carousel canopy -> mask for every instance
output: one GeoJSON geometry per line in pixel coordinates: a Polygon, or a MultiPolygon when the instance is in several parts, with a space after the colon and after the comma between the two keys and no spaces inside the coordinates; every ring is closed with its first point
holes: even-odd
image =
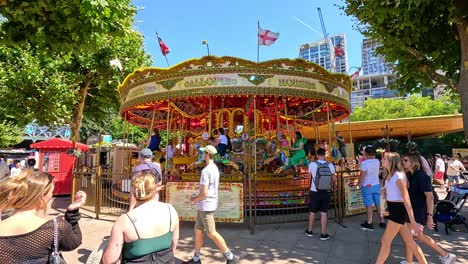
{"type": "Polygon", "coordinates": [[[119,88],[122,104],[120,113],[123,118],[138,126],[166,128],[169,119],[171,126],[198,134],[212,127],[236,127],[236,125],[245,125],[256,116],[255,123],[264,131],[282,129],[286,126],[316,126],[341,120],[347,117],[351,112],[350,95],[352,86],[348,75],[330,73],[317,64],[309,63],[301,59],[280,59],[257,63],[239,58],[206,56],[202,58],[189,60],[168,68],[148,68],[137,70],[128,76],[119,88]]]}

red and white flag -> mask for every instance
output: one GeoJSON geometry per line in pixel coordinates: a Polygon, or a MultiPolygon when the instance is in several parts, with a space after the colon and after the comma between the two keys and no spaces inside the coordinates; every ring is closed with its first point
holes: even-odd
{"type": "Polygon", "coordinates": [[[169,48],[158,35],[159,34],[156,34],[158,39],[158,41],[162,55],[165,56],[170,52],[170,49],[169,48]]]}
{"type": "Polygon", "coordinates": [[[358,68],[351,76],[350,74],[350,79],[353,80],[355,80],[359,75],[361,68],[358,68]]]}
{"type": "Polygon", "coordinates": [[[273,32],[269,30],[262,29],[261,27],[258,27],[258,44],[261,45],[269,46],[273,44],[278,38],[279,37],[279,33],[273,32]]]}

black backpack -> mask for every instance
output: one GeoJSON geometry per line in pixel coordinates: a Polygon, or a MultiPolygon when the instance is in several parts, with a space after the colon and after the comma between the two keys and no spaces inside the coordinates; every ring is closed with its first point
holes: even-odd
{"type": "Polygon", "coordinates": [[[316,175],[314,181],[315,186],[318,192],[319,191],[331,191],[333,186],[333,175],[329,167],[329,162],[321,163],[317,161],[316,160],[317,168],[316,175]]]}

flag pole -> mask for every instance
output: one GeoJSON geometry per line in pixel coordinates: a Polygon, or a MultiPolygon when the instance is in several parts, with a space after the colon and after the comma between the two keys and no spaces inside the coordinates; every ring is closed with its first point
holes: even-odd
{"type": "Polygon", "coordinates": [[[257,63],[259,63],[259,47],[260,45],[258,39],[259,29],[260,27],[259,22],[258,20],[257,35],[257,63]]]}
{"type": "Polygon", "coordinates": [[[169,63],[166,55],[164,55],[168,68],[169,68],[169,63]]]}

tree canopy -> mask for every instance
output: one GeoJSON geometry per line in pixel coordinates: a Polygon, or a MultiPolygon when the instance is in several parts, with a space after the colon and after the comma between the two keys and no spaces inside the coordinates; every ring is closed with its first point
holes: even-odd
{"type": "Polygon", "coordinates": [[[0,41],[7,44],[15,44],[27,43],[37,47],[55,52],[66,52],[79,53],[93,50],[101,40],[109,37],[125,36],[130,33],[136,10],[131,0],[38,0],[34,1],[18,0],[1,0],[0,5],[0,12],[5,21],[0,26],[0,41]]]}
{"type": "MultiPolygon", "coordinates": [[[[464,0],[442,0],[438,1],[428,0],[386,1],[375,0],[345,0],[345,6],[342,7],[346,14],[357,17],[356,28],[367,37],[374,39],[383,44],[375,51],[385,57],[386,61],[392,65],[397,76],[396,88],[402,91],[415,92],[424,87],[443,85],[448,90],[458,93],[461,97],[463,112],[468,113],[468,2],[464,0]]],[[[465,137],[468,143],[468,114],[464,115],[465,137]]]]}
{"type": "MultiPolygon", "coordinates": [[[[0,14],[6,18],[0,22],[0,40],[4,45],[0,46],[0,119],[9,121],[21,127],[34,120],[38,123],[51,126],[69,124],[72,132],[72,139],[80,141],[80,129],[83,118],[91,124],[104,124],[112,113],[117,113],[120,106],[119,94],[117,88],[120,81],[135,69],[151,65],[150,56],[144,51],[143,36],[132,28],[136,8],[127,0],[111,1],[89,0],[61,0],[57,1],[42,0],[38,1],[0,1],[0,14]],[[110,60],[119,59],[124,68],[111,67],[110,60]]],[[[87,133],[99,133],[99,129],[92,125],[87,127],[87,133]]]]}
{"type": "Polygon", "coordinates": [[[433,100],[429,97],[424,97],[417,95],[412,95],[406,100],[399,100],[387,98],[375,99],[370,99],[366,100],[363,107],[356,107],[351,116],[351,121],[358,121],[377,120],[403,118],[427,116],[444,115],[453,114],[455,110],[460,111],[461,109],[460,101],[451,99],[450,97],[446,96],[438,100],[433,100]]]}

